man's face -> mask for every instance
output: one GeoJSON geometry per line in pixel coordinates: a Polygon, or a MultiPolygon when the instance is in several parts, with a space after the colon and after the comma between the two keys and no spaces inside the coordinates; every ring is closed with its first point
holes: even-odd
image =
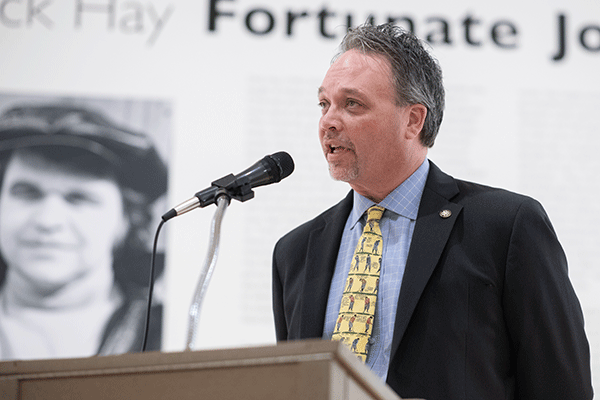
{"type": "Polygon", "coordinates": [[[0,193],[0,249],[11,273],[19,274],[40,291],[52,292],[92,272],[94,268],[112,268],[112,254],[116,243],[124,237],[128,225],[124,216],[122,196],[118,186],[112,179],[95,177],[65,168],[34,154],[16,151],[8,162],[0,193]]]}
{"type": "Polygon", "coordinates": [[[378,185],[381,180],[389,179],[390,171],[401,168],[409,155],[410,149],[405,133],[407,122],[410,117],[410,107],[397,105],[389,61],[379,55],[367,55],[354,50],[349,50],[336,60],[327,73],[319,90],[319,103],[322,108],[322,114],[319,124],[319,136],[324,154],[328,162],[331,176],[335,179],[348,182],[357,192],[372,185],[378,185]]]}

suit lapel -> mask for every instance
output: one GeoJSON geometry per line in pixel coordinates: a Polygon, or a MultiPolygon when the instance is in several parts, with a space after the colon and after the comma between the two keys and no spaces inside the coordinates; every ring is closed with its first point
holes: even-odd
{"type": "Polygon", "coordinates": [[[344,226],[352,208],[353,196],[351,191],[345,198],[328,212],[323,215],[323,224],[310,232],[305,263],[305,274],[303,294],[301,337],[305,338],[312,337],[321,337],[323,333],[324,323],[328,296],[337,258],[344,226]]]}
{"type": "Polygon", "coordinates": [[[460,205],[448,201],[458,193],[458,189],[453,179],[439,170],[435,165],[431,162],[429,176],[424,190],[412,239],[400,293],[395,323],[391,353],[391,357],[394,357],[411,317],[423,291],[436,266],[452,230],[457,217],[462,209],[460,205]],[[439,214],[445,210],[451,211],[449,217],[445,214],[439,214]]]}

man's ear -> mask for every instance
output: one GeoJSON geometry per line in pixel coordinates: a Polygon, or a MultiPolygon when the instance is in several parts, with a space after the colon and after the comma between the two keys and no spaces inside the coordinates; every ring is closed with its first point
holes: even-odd
{"type": "Polygon", "coordinates": [[[424,105],[420,104],[414,104],[408,106],[408,111],[407,134],[412,139],[419,136],[423,127],[427,114],[427,109],[424,105]]]}

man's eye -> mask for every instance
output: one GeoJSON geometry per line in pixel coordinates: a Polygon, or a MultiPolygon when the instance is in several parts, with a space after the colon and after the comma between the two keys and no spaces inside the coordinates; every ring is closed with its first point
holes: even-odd
{"type": "Polygon", "coordinates": [[[65,200],[69,203],[74,205],[89,204],[94,204],[98,202],[91,196],[85,193],[77,192],[70,192],[72,193],[68,193],[65,197],[65,200]]]}
{"type": "Polygon", "coordinates": [[[320,109],[322,114],[324,115],[328,110],[329,108],[329,103],[325,101],[322,101],[318,103],[320,109]]]}
{"type": "Polygon", "coordinates": [[[14,197],[24,200],[36,200],[42,198],[43,194],[41,190],[35,186],[28,183],[22,182],[17,182],[10,187],[10,194],[14,197]]]}

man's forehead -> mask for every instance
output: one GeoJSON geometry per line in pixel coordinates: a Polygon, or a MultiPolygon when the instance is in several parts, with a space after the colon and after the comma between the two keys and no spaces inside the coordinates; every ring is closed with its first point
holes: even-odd
{"type": "Polygon", "coordinates": [[[384,55],[373,52],[363,52],[356,49],[350,49],[339,56],[331,65],[328,72],[332,70],[340,69],[344,70],[363,69],[375,69],[382,70],[386,72],[390,72],[391,63],[384,55]]]}
{"type": "MultiPolygon", "coordinates": [[[[325,87],[327,82],[331,80],[335,81],[346,78],[351,79],[357,78],[368,74],[373,75],[377,75],[386,79],[391,79],[391,64],[388,59],[381,55],[373,53],[363,53],[356,50],[349,50],[341,55],[330,67],[324,77],[322,87],[325,87]]],[[[320,87],[319,92],[322,91],[320,87]]]]}
{"type": "Polygon", "coordinates": [[[104,180],[106,179],[96,177],[89,173],[72,167],[55,162],[37,154],[28,152],[14,151],[5,167],[4,180],[22,179],[26,179],[43,183],[48,183],[57,181],[64,182],[73,182],[79,184],[83,184],[95,180],[104,180]]]}

